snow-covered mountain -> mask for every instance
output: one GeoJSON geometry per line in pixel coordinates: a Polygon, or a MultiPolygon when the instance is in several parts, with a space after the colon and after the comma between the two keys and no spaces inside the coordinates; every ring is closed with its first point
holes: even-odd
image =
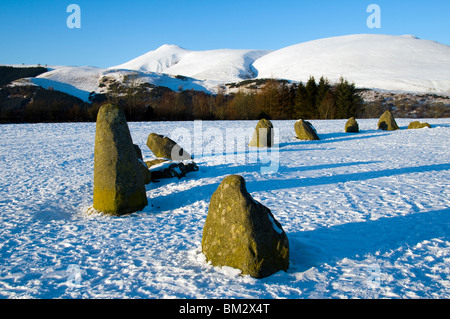
{"type": "Polygon", "coordinates": [[[422,40],[412,36],[369,35],[365,34],[336,37],[317,40],[290,46],[273,52],[262,57],[254,62],[253,66],[258,72],[258,77],[265,78],[271,77],[299,81],[305,81],[312,75],[318,78],[325,76],[331,81],[338,81],[341,76],[354,83],[359,87],[400,91],[439,92],[450,92],[450,46],[427,40],[422,40]]]}
{"type": "Polygon", "coordinates": [[[336,83],[341,76],[359,87],[380,90],[411,92],[439,93],[450,94],[450,46],[427,40],[423,40],[409,35],[401,36],[361,34],[328,38],[297,44],[273,51],[263,50],[223,49],[200,51],[191,51],[175,45],[165,45],[122,64],[104,69],[89,67],[58,67],[31,80],[34,84],[46,87],[52,86],[54,89],[78,96],[85,100],[92,91],[101,93],[101,81],[105,76],[119,80],[131,72],[138,75],[139,80],[174,89],[191,89],[215,92],[219,85],[238,82],[249,79],[267,78],[284,79],[296,82],[307,81],[311,75],[318,79],[323,76],[336,83]]]}
{"type": "Polygon", "coordinates": [[[179,78],[162,73],[145,72],[121,69],[107,69],[92,67],[58,67],[34,78],[26,79],[31,83],[47,89],[51,87],[55,90],[66,93],[87,101],[91,92],[100,93],[105,93],[108,89],[101,83],[106,79],[114,80],[120,83],[124,83],[127,76],[134,76],[138,83],[149,83],[154,85],[167,87],[175,91],[179,88],[210,92],[217,84],[189,78],[179,78]]]}
{"type": "Polygon", "coordinates": [[[389,90],[420,92],[435,92],[446,93],[450,92],[450,47],[430,40],[422,40],[410,35],[402,36],[363,34],[328,38],[302,43],[274,51],[252,50],[225,50],[189,51],[173,45],[166,45],[121,65],[111,68],[116,69],[129,69],[147,72],[162,72],[174,75],[182,75],[204,80],[234,82],[250,78],[277,78],[295,81],[307,81],[311,75],[317,78],[323,76],[334,82],[343,77],[360,87],[389,90]]]}
{"type": "Polygon", "coordinates": [[[164,73],[172,75],[182,75],[205,81],[234,82],[256,77],[255,71],[251,65],[259,58],[271,51],[258,50],[224,49],[200,51],[190,51],[174,45],[168,45],[166,44],[153,51],[147,53],[130,61],[120,65],[109,68],[112,69],[126,69],[135,70],[143,72],[153,72],[164,73]]]}

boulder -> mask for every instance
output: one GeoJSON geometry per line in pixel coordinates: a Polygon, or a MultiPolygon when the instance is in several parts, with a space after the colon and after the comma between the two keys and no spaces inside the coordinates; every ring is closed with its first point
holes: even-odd
{"type": "Polygon", "coordinates": [[[380,118],[378,122],[378,129],[385,130],[398,130],[399,128],[392,114],[389,110],[386,110],[380,118]]]}
{"type": "Polygon", "coordinates": [[[345,132],[352,133],[358,133],[359,131],[359,126],[355,118],[353,117],[352,117],[346,122],[345,127],[345,132]]]}
{"type": "Polygon", "coordinates": [[[133,143],[123,110],[117,106],[111,105],[103,105],[98,112],[96,127],[94,155],[94,181],[93,204],[93,208],[106,214],[117,215],[129,214],[133,212],[142,210],[148,203],[146,195],[145,183],[142,172],[142,163],[140,163],[133,143]]]}
{"type": "Polygon", "coordinates": [[[180,161],[183,160],[192,159],[190,155],[179,146],[179,145],[169,138],[155,133],[151,133],[148,137],[147,141],[147,145],[156,157],[160,158],[164,158],[172,160],[176,160],[180,161]]]}
{"type": "Polygon", "coordinates": [[[273,127],[272,123],[268,120],[264,119],[261,119],[258,123],[255,129],[252,139],[249,144],[249,146],[254,147],[272,147],[274,142],[274,136],[273,127]]]}
{"type": "Polygon", "coordinates": [[[426,127],[431,128],[431,125],[428,123],[427,122],[413,121],[408,125],[407,129],[420,129],[426,127]]]}
{"type": "Polygon", "coordinates": [[[307,121],[300,119],[294,124],[294,128],[296,133],[297,138],[301,140],[319,140],[319,138],[315,129],[311,123],[307,121]]]}
{"type": "Polygon", "coordinates": [[[288,239],[282,227],[272,214],[270,209],[255,201],[247,191],[245,181],[241,176],[235,175],[225,177],[211,198],[208,214],[204,225],[202,239],[202,250],[208,262],[215,266],[227,266],[242,270],[243,275],[247,274],[256,278],[266,277],[281,270],[286,271],[289,266],[289,246],[288,239]]]}

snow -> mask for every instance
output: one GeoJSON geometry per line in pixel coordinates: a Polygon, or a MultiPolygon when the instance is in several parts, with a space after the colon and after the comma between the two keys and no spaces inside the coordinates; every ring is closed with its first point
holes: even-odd
{"type": "Polygon", "coordinates": [[[253,65],[258,72],[258,78],[279,78],[306,82],[312,75],[318,80],[322,75],[332,82],[337,82],[341,76],[353,83],[358,87],[396,91],[450,93],[450,80],[447,75],[450,71],[450,47],[433,41],[419,39],[410,35],[404,36],[399,36],[368,34],[354,35],[335,37],[316,40],[287,47],[268,54],[255,61],[253,65]]]}
{"type": "Polygon", "coordinates": [[[318,80],[322,75],[332,82],[338,82],[341,76],[353,83],[358,87],[383,90],[434,93],[450,93],[450,80],[447,75],[450,71],[450,47],[430,40],[423,40],[411,35],[398,36],[371,34],[356,34],[353,35],[325,38],[289,46],[275,51],[263,50],[246,50],[230,49],[199,51],[190,51],[174,45],[166,45],[121,65],[112,68],[117,69],[129,69],[147,72],[163,72],[168,74],[188,76],[199,80],[229,83],[255,78],[275,78],[306,82],[312,75],[318,80]]]}
{"type": "MultiPolygon", "coordinates": [[[[387,132],[376,130],[377,119],[358,120],[361,132],[355,134],[343,133],[345,120],[312,120],[321,141],[300,141],[294,138],[294,121],[272,121],[279,131],[279,168],[274,174],[263,174],[261,168],[269,164],[247,161],[254,149],[235,154],[235,161],[227,154],[216,153],[197,158],[199,171],[189,173],[183,179],[174,178],[147,185],[149,204],[143,211],[122,217],[103,216],[90,209],[92,202],[95,123],[36,124],[0,125],[0,159],[0,298],[336,298],[450,298],[450,119],[420,119],[433,125],[431,129],[405,130],[411,119],[396,119],[402,130],[387,132]],[[241,275],[239,270],[228,267],[214,267],[207,263],[201,251],[201,238],[210,198],[224,177],[230,174],[240,174],[245,178],[248,191],[259,202],[268,207],[286,232],[290,245],[290,267],[262,280],[241,275]]],[[[181,145],[188,149],[189,137],[194,145],[195,122],[146,122],[129,124],[134,142],[141,147],[145,160],[154,157],[145,144],[148,134],[152,132],[178,138],[174,134],[179,128],[192,133],[181,145]]],[[[203,121],[201,126],[204,131],[225,133],[227,129],[254,129],[257,121],[203,121]]],[[[224,138],[204,139],[203,144],[224,142],[224,138]]],[[[222,145],[214,145],[214,150],[227,149],[222,145]]]]}
{"type": "MultiPolygon", "coordinates": [[[[193,79],[178,79],[167,74],[150,72],[144,73],[138,71],[126,70],[105,69],[93,67],[61,67],[42,74],[34,78],[27,78],[26,81],[47,89],[51,87],[55,90],[69,94],[79,98],[88,103],[90,92],[101,93],[105,93],[105,89],[98,87],[102,78],[106,77],[123,83],[125,76],[135,75],[138,83],[150,83],[155,85],[167,87],[175,91],[181,87],[186,90],[193,89],[199,91],[203,91],[210,92],[211,88],[216,87],[216,83],[205,82],[193,79]]],[[[13,82],[13,85],[24,85],[23,79],[13,82]]]]}
{"type": "Polygon", "coordinates": [[[450,47],[433,41],[419,39],[413,36],[401,36],[366,34],[358,34],[345,36],[326,38],[285,47],[275,51],[247,49],[220,49],[200,51],[194,51],[167,44],[122,64],[105,69],[93,67],[70,67],[56,66],[50,71],[30,80],[34,84],[47,88],[51,86],[55,89],[78,97],[87,102],[90,92],[103,93],[98,81],[104,76],[112,77],[122,81],[124,75],[133,73],[138,75],[139,81],[167,87],[175,91],[181,88],[216,93],[223,84],[239,82],[247,79],[270,78],[284,79],[296,82],[305,82],[313,75],[317,80],[323,76],[336,83],[342,77],[351,82],[355,83],[356,87],[392,91],[450,94],[450,47]],[[181,75],[185,78],[175,78],[181,75]]]}
{"type": "Polygon", "coordinates": [[[181,75],[190,77],[201,80],[218,81],[224,83],[234,82],[249,78],[255,78],[251,65],[256,59],[270,52],[265,50],[224,49],[199,51],[192,51],[181,48],[175,45],[168,45],[166,44],[137,58],[118,66],[111,67],[110,69],[123,69],[138,70],[144,72],[159,72],[174,75],[181,75]]]}

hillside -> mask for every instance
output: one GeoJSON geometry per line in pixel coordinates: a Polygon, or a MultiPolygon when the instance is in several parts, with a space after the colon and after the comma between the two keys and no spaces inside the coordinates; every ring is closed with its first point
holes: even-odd
{"type": "Polygon", "coordinates": [[[161,72],[173,75],[182,75],[206,81],[217,81],[226,83],[235,82],[253,78],[272,78],[306,82],[311,75],[319,78],[323,76],[336,83],[341,76],[354,83],[357,87],[383,90],[431,93],[450,93],[450,47],[433,41],[419,39],[411,35],[400,36],[360,34],[321,39],[298,44],[273,51],[255,50],[233,50],[229,49],[201,51],[190,51],[174,45],[164,45],[135,59],[109,69],[127,69],[145,72],[161,72]]]}
{"type": "Polygon", "coordinates": [[[224,49],[197,51],[188,50],[175,45],[165,45],[122,64],[108,68],[84,67],[51,67],[49,71],[38,76],[16,81],[13,85],[22,85],[31,84],[60,91],[77,97],[88,103],[90,92],[105,93],[108,89],[104,82],[113,81],[127,85],[127,79],[134,78],[138,84],[148,83],[154,86],[166,87],[174,91],[193,90],[216,94],[219,88],[225,88],[225,93],[232,93],[248,88],[254,90],[261,87],[251,82],[266,79],[279,79],[294,82],[305,82],[313,75],[317,80],[322,76],[335,83],[342,77],[355,84],[356,87],[390,93],[430,94],[443,96],[447,101],[450,94],[450,47],[430,40],[422,40],[412,36],[401,36],[361,34],[328,38],[297,44],[274,51],[262,50],[224,49]],[[242,83],[250,83],[247,87],[242,83]]]}
{"type": "Polygon", "coordinates": [[[270,51],[254,50],[225,49],[201,51],[190,51],[179,47],[175,45],[164,45],[153,51],[151,51],[137,58],[123,64],[109,68],[112,69],[126,69],[135,70],[143,72],[151,72],[164,73],[172,75],[181,75],[191,77],[199,80],[225,82],[225,83],[239,81],[245,79],[254,78],[256,75],[252,67],[253,62],[270,51]]]}
{"type": "Polygon", "coordinates": [[[305,81],[312,75],[318,78],[324,76],[333,81],[337,81],[341,76],[354,83],[357,87],[398,91],[450,93],[450,47],[433,41],[418,39],[412,36],[366,35],[351,35],[346,36],[322,39],[299,44],[287,47],[268,54],[255,61],[253,66],[258,72],[258,77],[263,78],[271,77],[280,78],[296,81],[305,81]]]}

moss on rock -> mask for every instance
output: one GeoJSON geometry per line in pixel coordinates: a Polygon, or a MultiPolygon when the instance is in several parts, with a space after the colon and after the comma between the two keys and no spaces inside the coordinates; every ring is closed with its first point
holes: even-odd
{"type": "Polygon", "coordinates": [[[355,118],[356,117],[352,117],[346,122],[345,127],[345,132],[350,133],[358,133],[359,131],[359,126],[355,118]]]}
{"type": "Polygon", "coordinates": [[[383,113],[378,122],[378,129],[385,130],[398,130],[399,128],[392,114],[389,110],[388,110],[383,113]]]}
{"type": "Polygon", "coordinates": [[[215,266],[227,266],[239,269],[244,273],[256,278],[263,278],[281,270],[286,271],[289,266],[289,246],[288,239],[280,224],[274,217],[268,208],[255,201],[247,191],[244,178],[237,175],[230,175],[225,178],[211,197],[207,218],[203,229],[202,244],[202,250],[208,260],[215,266]]]}
{"type": "Polygon", "coordinates": [[[294,128],[296,133],[297,138],[301,140],[319,140],[319,138],[315,129],[311,123],[307,121],[300,119],[294,124],[294,128]]]}
{"type": "Polygon", "coordinates": [[[409,124],[407,129],[419,129],[424,128],[426,127],[431,128],[431,125],[428,123],[426,122],[414,121],[409,124]]]}
{"type": "Polygon", "coordinates": [[[123,110],[117,106],[111,105],[104,105],[99,110],[97,119],[95,140],[94,157],[94,181],[93,204],[93,208],[106,214],[117,215],[127,214],[141,210],[148,204],[142,171],[140,166],[144,166],[139,161],[126,120],[123,110]]]}
{"type": "Polygon", "coordinates": [[[265,119],[261,119],[258,123],[255,129],[252,139],[249,144],[249,146],[254,147],[272,147],[274,142],[274,136],[273,125],[270,121],[265,119]]]}
{"type": "Polygon", "coordinates": [[[154,155],[159,158],[163,158],[173,160],[186,160],[191,159],[191,156],[184,150],[175,142],[169,138],[165,136],[159,135],[155,133],[150,133],[147,140],[147,145],[154,155]]]}

